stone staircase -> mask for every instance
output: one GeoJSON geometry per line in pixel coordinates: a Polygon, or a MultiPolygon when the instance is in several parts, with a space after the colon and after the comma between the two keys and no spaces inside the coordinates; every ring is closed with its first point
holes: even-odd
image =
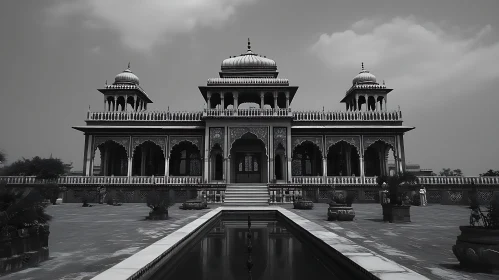
{"type": "Polygon", "coordinates": [[[247,184],[231,184],[227,185],[226,189],[225,194],[224,206],[269,206],[269,201],[268,203],[269,197],[268,188],[266,184],[253,184],[249,183],[247,184]]]}

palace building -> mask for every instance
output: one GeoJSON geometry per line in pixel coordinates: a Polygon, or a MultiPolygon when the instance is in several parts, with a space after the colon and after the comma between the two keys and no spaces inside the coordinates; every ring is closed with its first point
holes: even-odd
{"type": "Polygon", "coordinates": [[[318,111],[292,111],[294,97],[299,93],[298,86],[293,85],[286,79],[279,76],[276,61],[253,52],[248,39],[247,51],[240,55],[224,59],[217,77],[208,79],[206,85],[199,86],[200,95],[207,102],[204,111],[190,112],[156,111],[148,108],[152,100],[140,84],[139,78],[128,68],[116,76],[115,82],[97,90],[103,94],[104,112],[88,112],[86,125],[73,127],[85,134],[84,176],[145,177],[162,177],[164,184],[186,182],[204,184],[227,184],[227,193],[230,185],[265,186],[269,184],[308,183],[330,184],[345,182],[374,183],[374,177],[389,173],[388,156],[393,159],[394,169],[400,172],[405,171],[404,134],[415,128],[403,125],[401,110],[388,109],[388,94],[393,90],[378,82],[375,76],[364,68],[353,78],[351,86],[340,101],[345,104],[345,110],[336,112],[318,111]],[[94,162],[100,155],[100,163],[94,162]],[[252,107],[247,104],[259,104],[252,107]]]}

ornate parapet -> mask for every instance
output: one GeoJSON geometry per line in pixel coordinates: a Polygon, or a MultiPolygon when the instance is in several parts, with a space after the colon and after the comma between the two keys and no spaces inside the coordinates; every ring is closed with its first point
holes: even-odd
{"type": "Polygon", "coordinates": [[[165,111],[144,111],[140,112],[87,112],[87,121],[164,121],[183,122],[187,122],[200,121],[203,114],[203,111],[196,111],[192,112],[184,111],[175,112],[165,111]]]}
{"type": "Polygon", "coordinates": [[[204,109],[203,113],[203,117],[208,118],[260,118],[265,117],[263,118],[273,117],[271,118],[280,117],[293,117],[291,109],[281,108],[263,109],[257,108],[253,108],[249,109],[204,109]]]}
{"type": "Polygon", "coordinates": [[[341,111],[335,112],[313,111],[294,111],[293,114],[293,121],[301,122],[302,121],[310,122],[311,121],[339,121],[343,122],[352,121],[385,121],[389,122],[398,121],[402,121],[402,115],[401,111],[341,111]]]}

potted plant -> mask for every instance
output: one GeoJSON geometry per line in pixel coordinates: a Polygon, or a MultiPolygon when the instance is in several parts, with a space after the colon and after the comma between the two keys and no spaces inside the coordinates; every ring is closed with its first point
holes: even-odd
{"type": "Polygon", "coordinates": [[[499,195],[495,194],[487,207],[486,211],[482,211],[478,202],[476,189],[474,185],[470,197],[470,208],[472,212],[470,218],[470,226],[460,226],[461,233],[457,238],[456,244],[452,248],[453,252],[462,266],[476,270],[482,270],[491,271],[499,269],[499,195]]]}
{"type": "Polygon", "coordinates": [[[312,209],[314,205],[312,201],[307,200],[303,200],[303,199],[302,195],[297,195],[295,200],[293,203],[294,209],[298,209],[307,210],[312,209]]]}
{"type": "Polygon", "coordinates": [[[419,182],[417,176],[406,172],[393,175],[394,176],[381,176],[376,179],[379,186],[387,191],[387,199],[382,199],[383,221],[399,223],[410,222],[410,201],[408,198],[406,193],[411,189],[417,188],[419,182]]]}
{"type": "Polygon", "coordinates": [[[52,218],[45,213],[45,209],[49,204],[44,202],[44,196],[39,190],[27,187],[17,188],[7,188],[4,183],[0,185],[0,273],[11,272],[35,265],[48,259],[49,255],[48,246],[49,226],[47,222],[52,218]]]}
{"type": "Polygon", "coordinates": [[[192,210],[190,209],[196,210],[200,210],[208,208],[207,202],[205,198],[204,197],[200,197],[200,198],[192,200],[188,200],[181,204],[183,205],[179,206],[179,209],[188,210],[192,210]]]}
{"type": "Polygon", "coordinates": [[[164,220],[168,219],[168,209],[171,204],[169,195],[169,191],[149,191],[147,198],[147,205],[151,210],[148,215],[147,219],[152,220],[164,220]]]}
{"type": "Polygon", "coordinates": [[[328,221],[336,221],[334,220],[343,221],[353,221],[354,217],[355,217],[355,213],[351,205],[354,199],[353,193],[349,196],[345,191],[338,191],[332,190],[328,192],[329,199],[328,216],[328,221]],[[346,201],[348,197],[348,202],[346,201]]]}

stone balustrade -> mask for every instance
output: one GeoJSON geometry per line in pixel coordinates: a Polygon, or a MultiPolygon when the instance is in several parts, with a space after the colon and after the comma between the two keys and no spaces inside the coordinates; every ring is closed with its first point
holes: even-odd
{"type": "MultiPolygon", "coordinates": [[[[119,185],[124,184],[147,184],[166,184],[181,185],[202,184],[203,180],[201,176],[133,176],[129,177],[125,176],[62,176],[57,180],[40,180],[35,178],[35,176],[0,176],[0,181],[3,181],[10,185],[23,184],[43,184],[52,182],[64,185],[76,185],[115,184],[119,185]]],[[[320,176],[293,176],[291,184],[318,185],[376,185],[376,177],[331,176],[326,177],[320,176]]],[[[450,176],[418,176],[420,183],[424,185],[468,185],[472,184],[481,185],[495,185],[499,186],[499,177],[493,177],[471,176],[464,177],[450,176]]]]}
{"type": "Polygon", "coordinates": [[[445,184],[454,185],[470,184],[485,185],[499,185],[499,177],[472,176],[419,176],[419,182],[424,185],[447,185],[445,184]]]}
{"type": "Polygon", "coordinates": [[[297,111],[293,113],[293,120],[296,121],[402,121],[402,115],[401,111],[341,111],[335,112],[313,111],[297,111]]]}
{"type": "Polygon", "coordinates": [[[164,111],[119,112],[87,112],[87,121],[176,121],[180,122],[201,121],[202,117],[237,117],[241,118],[268,117],[292,117],[294,121],[302,122],[317,121],[402,121],[402,115],[401,111],[341,111],[335,112],[313,111],[292,111],[286,108],[268,109],[250,108],[252,109],[204,109],[203,111],[185,112],[180,111],[176,112],[164,111]]]}
{"type": "Polygon", "coordinates": [[[274,109],[267,109],[251,108],[249,109],[236,109],[238,110],[230,109],[204,109],[203,116],[208,117],[292,117],[291,109],[280,108],[274,109]]]}
{"type": "Polygon", "coordinates": [[[139,112],[87,112],[87,121],[176,121],[183,122],[196,121],[200,121],[202,116],[202,112],[200,111],[189,112],[185,111],[186,112],[178,111],[180,112],[160,111],[143,111],[139,112]]]}
{"type": "Polygon", "coordinates": [[[8,185],[25,184],[33,185],[49,183],[51,182],[63,185],[128,185],[126,184],[137,185],[169,184],[176,185],[189,185],[202,183],[202,176],[171,176],[167,177],[161,176],[133,176],[129,177],[125,176],[62,176],[57,180],[43,180],[37,179],[33,176],[0,176],[0,181],[5,181],[8,185]]]}

